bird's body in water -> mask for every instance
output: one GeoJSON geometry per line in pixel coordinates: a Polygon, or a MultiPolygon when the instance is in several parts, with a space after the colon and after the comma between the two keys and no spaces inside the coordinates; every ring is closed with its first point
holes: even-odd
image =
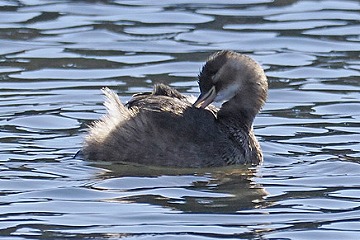
{"type": "Polygon", "coordinates": [[[127,162],[147,165],[185,167],[201,167],[222,166],[234,164],[259,164],[262,160],[262,152],[253,132],[253,120],[264,104],[266,99],[268,86],[266,77],[261,67],[248,56],[230,51],[222,51],[214,54],[207,61],[199,75],[199,85],[201,93],[195,103],[190,102],[188,98],[174,89],[162,84],[155,85],[152,93],[136,94],[125,106],[121,103],[117,95],[109,89],[102,90],[106,96],[105,105],[108,111],[107,115],[92,125],[84,142],[83,153],[86,159],[94,160],[127,162]],[[219,110],[210,104],[214,101],[224,101],[219,110]]]}

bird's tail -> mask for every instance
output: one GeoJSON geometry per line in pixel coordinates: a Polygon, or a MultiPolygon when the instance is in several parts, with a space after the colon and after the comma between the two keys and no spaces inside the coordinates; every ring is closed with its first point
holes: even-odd
{"type": "Polygon", "coordinates": [[[131,113],[128,108],[125,107],[121,102],[117,94],[113,92],[113,91],[106,87],[102,89],[102,93],[103,92],[106,98],[104,104],[106,108],[108,113],[107,117],[112,121],[118,123],[122,121],[127,120],[130,116],[131,118],[131,113]]]}

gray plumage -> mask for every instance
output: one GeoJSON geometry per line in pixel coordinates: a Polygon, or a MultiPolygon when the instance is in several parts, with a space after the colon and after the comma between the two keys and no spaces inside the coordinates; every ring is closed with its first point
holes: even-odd
{"type": "Polygon", "coordinates": [[[97,160],[127,162],[158,166],[199,167],[222,166],[232,164],[259,164],[262,160],[262,155],[260,147],[254,135],[252,125],[254,118],[265,102],[267,95],[267,79],[261,67],[253,60],[245,55],[229,51],[222,51],[214,54],[209,58],[199,75],[199,85],[201,93],[197,101],[193,104],[183,95],[174,89],[162,84],[155,85],[152,93],[136,94],[124,107],[116,94],[107,88],[103,89],[106,97],[105,104],[108,114],[92,125],[84,142],[83,153],[86,159],[97,160]],[[215,100],[224,100],[220,110],[208,104],[215,100]]]}

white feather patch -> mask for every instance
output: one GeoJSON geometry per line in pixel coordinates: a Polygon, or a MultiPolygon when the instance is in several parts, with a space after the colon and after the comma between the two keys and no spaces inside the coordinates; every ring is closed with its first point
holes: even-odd
{"type": "Polygon", "coordinates": [[[214,101],[219,102],[227,101],[234,97],[239,90],[240,88],[240,83],[229,84],[226,88],[220,90],[217,95],[214,101]]]}

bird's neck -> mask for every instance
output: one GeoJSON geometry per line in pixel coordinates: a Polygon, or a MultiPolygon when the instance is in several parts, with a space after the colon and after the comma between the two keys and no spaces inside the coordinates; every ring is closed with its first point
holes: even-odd
{"type": "Polygon", "coordinates": [[[252,128],[253,118],[246,113],[244,112],[234,115],[223,115],[223,114],[220,110],[217,115],[217,118],[220,123],[225,127],[232,131],[238,130],[246,133],[249,132],[252,128]]]}
{"type": "Polygon", "coordinates": [[[246,132],[250,132],[251,131],[254,119],[259,110],[257,110],[261,107],[258,107],[254,106],[248,107],[240,102],[232,102],[228,102],[223,104],[219,111],[218,110],[217,117],[218,121],[223,125],[229,128],[242,130],[242,131],[246,132]]]}
{"type": "Polygon", "coordinates": [[[228,102],[223,103],[217,114],[217,118],[223,124],[227,126],[242,129],[246,131],[250,131],[255,117],[258,113],[262,107],[265,101],[266,97],[266,89],[259,84],[252,84],[246,86],[232,98],[227,101],[228,102]]]}
{"type": "Polygon", "coordinates": [[[223,112],[221,108],[217,115],[217,118],[222,127],[223,131],[227,133],[230,139],[238,149],[237,151],[233,152],[235,154],[234,159],[241,158],[242,155],[244,159],[248,159],[246,163],[257,164],[262,161],[262,155],[259,144],[255,137],[252,126],[254,118],[257,112],[249,111],[245,109],[241,109],[235,112],[223,112]]]}

